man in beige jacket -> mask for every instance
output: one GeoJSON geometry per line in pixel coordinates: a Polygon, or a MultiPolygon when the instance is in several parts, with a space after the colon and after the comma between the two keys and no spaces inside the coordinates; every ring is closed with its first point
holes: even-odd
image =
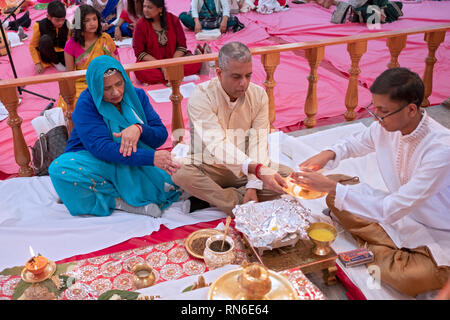
{"type": "Polygon", "coordinates": [[[234,206],[253,200],[258,202],[273,199],[283,193],[282,187],[287,187],[282,176],[290,175],[292,169],[269,161],[268,136],[270,129],[268,114],[268,96],[263,88],[250,82],[252,73],[252,57],[250,51],[243,43],[231,42],[221,48],[218,59],[217,77],[198,85],[190,97],[187,108],[190,124],[191,147],[190,153],[179,170],[172,176],[173,182],[193,196],[219,208],[231,216],[234,206]]]}

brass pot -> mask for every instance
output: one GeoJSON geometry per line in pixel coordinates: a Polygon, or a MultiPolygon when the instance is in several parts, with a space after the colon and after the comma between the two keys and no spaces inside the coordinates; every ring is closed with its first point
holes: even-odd
{"type": "Polygon", "coordinates": [[[240,287],[244,295],[244,300],[260,300],[264,299],[265,295],[269,293],[271,289],[271,282],[268,270],[264,266],[257,264],[251,264],[245,267],[244,267],[242,272],[238,279],[240,287]]]}
{"type": "Polygon", "coordinates": [[[134,274],[134,286],[138,289],[147,287],[152,286],[155,282],[155,276],[153,272],[153,268],[149,265],[145,263],[140,263],[135,265],[134,265],[132,269],[132,273],[134,274]]]}
{"type": "Polygon", "coordinates": [[[220,245],[223,239],[223,235],[214,235],[208,238],[206,242],[206,246],[203,255],[205,263],[210,270],[214,269],[219,268],[228,264],[232,264],[235,260],[236,256],[235,251],[235,247],[234,242],[232,238],[226,235],[225,241],[225,245],[229,248],[225,251],[216,251],[214,247],[211,247],[212,244],[217,244],[218,241],[220,245]]]}

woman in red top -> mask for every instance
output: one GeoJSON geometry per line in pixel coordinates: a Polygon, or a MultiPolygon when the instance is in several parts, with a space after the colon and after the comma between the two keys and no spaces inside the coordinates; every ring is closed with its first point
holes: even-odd
{"type": "Polygon", "coordinates": [[[135,25],[139,18],[143,17],[142,10],[143,0],[128,0],[127,5],[127,9],[122,11],[118,22],[115,29],[114,39],[117,41],[121,41],[123,37],[132,37],[133,32],[135,25]]]}
{"type": "MultiPolygon", "coordinates": [[[[150,61],[180,57],[192,54],[187,48],[185,35],[178,17],[168,12],[165,7],[164,0],[144,0],[143,9],[143,16],[136,24],[133,39],[133,48],[138,62],[145,61],[150,61]]],[[[167,80],[165,68],[154,69],[135,71],[137,79],[146,84],[167,83],[167,80]]],[[[184,65],[184,72],[185,76],[198,73],[201,67],[201,62],[194,64],[188,64],[184,65]]]]}

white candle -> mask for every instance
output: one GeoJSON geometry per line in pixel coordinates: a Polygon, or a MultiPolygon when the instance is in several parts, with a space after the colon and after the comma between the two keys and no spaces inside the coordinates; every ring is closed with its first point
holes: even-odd
{"type": "Polygon", "coordinates": [[[33,249],[30,244],[29,249],[29,251],[31,255],[31,257],[35,257],[35,254],[33,249]]]}

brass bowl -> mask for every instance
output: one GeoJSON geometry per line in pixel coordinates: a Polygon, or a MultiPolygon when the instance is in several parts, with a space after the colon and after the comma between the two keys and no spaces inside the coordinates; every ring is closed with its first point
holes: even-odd
{"type": "Polygon", "coordinates": [[[134,284],[137,289],[143,288],[151,286],[155,283],[155,275],[151,266],[145,263],[140,263],[135,265],[134,265],[132,269],[132,273],[134,274],[134,284]]]}
{"type": "Polygon", "coordinates": [[[309,237],[314,244],[313,253],[319,256],[326,256],[331,250],[330,246],[333,242],[337,236],[337,232],[335,228],[331,225],[327,223],[321,222],[315,222],[317,223],[312,223],[306,231],[309,237]]]}
{"type": "Polygon", "coordinates": [[[25,267],[28,272],[30,272],[35,275],[39,275],[44,272],[47,268],[48,263],[49,263],[48,259],[40,255],[33,257],[26,262],[25,267]]]}
{"type": "Polygon", "coordinates": [[[55,272],[56,270],[56,265],[54,261],[48,260],[47,264],[46,264],[44,269],[39,273],[35,274],[24,268],[23,269],[21,273],[21,277],[23,281],[30,283],[37,283],[45,280],[50,278],[55,272]]]}
{"type": "MultiPolygon", "coordinates": [[[[207,296],[207,300],[245,300],[246,296],[240,285],[239,277],[242,275],[243,268],[240,268],[228,271],[217,278],[210,287],[207,296]]],[[[271,287],[270,291],[264,296],[264,300],[297,300],[298,296],[294,288],[286,277],[271,270],[268,271],[271,287]]]]}
{"type": "Polygon", "coordinates": [[[196,231],[192,233],[186,238],[185,243],[185,247],[189,254],[196,258],[203,259],[204,250],[206,246],[206,242],[209,237],[213,235],[223,235],[222,231],[215,229],[202,229],[196,231]]]}
{"type": "Polygon", "coordinates": [[[230,236],[226,236],[224,244],[226,244],[228,248],[224,247],[224,251],[220,250],[215,250],[220,248],[214,248],[210,245],[215,244],[219,246],[223,242],[224,234],[214,235],[210,236],[206,242],[206,245],[203,256],[204,261],[208,269],[212,270],[221,267],[225,265],[234,263],[236,256],[236,251],[234,241],[230,236]]]}

